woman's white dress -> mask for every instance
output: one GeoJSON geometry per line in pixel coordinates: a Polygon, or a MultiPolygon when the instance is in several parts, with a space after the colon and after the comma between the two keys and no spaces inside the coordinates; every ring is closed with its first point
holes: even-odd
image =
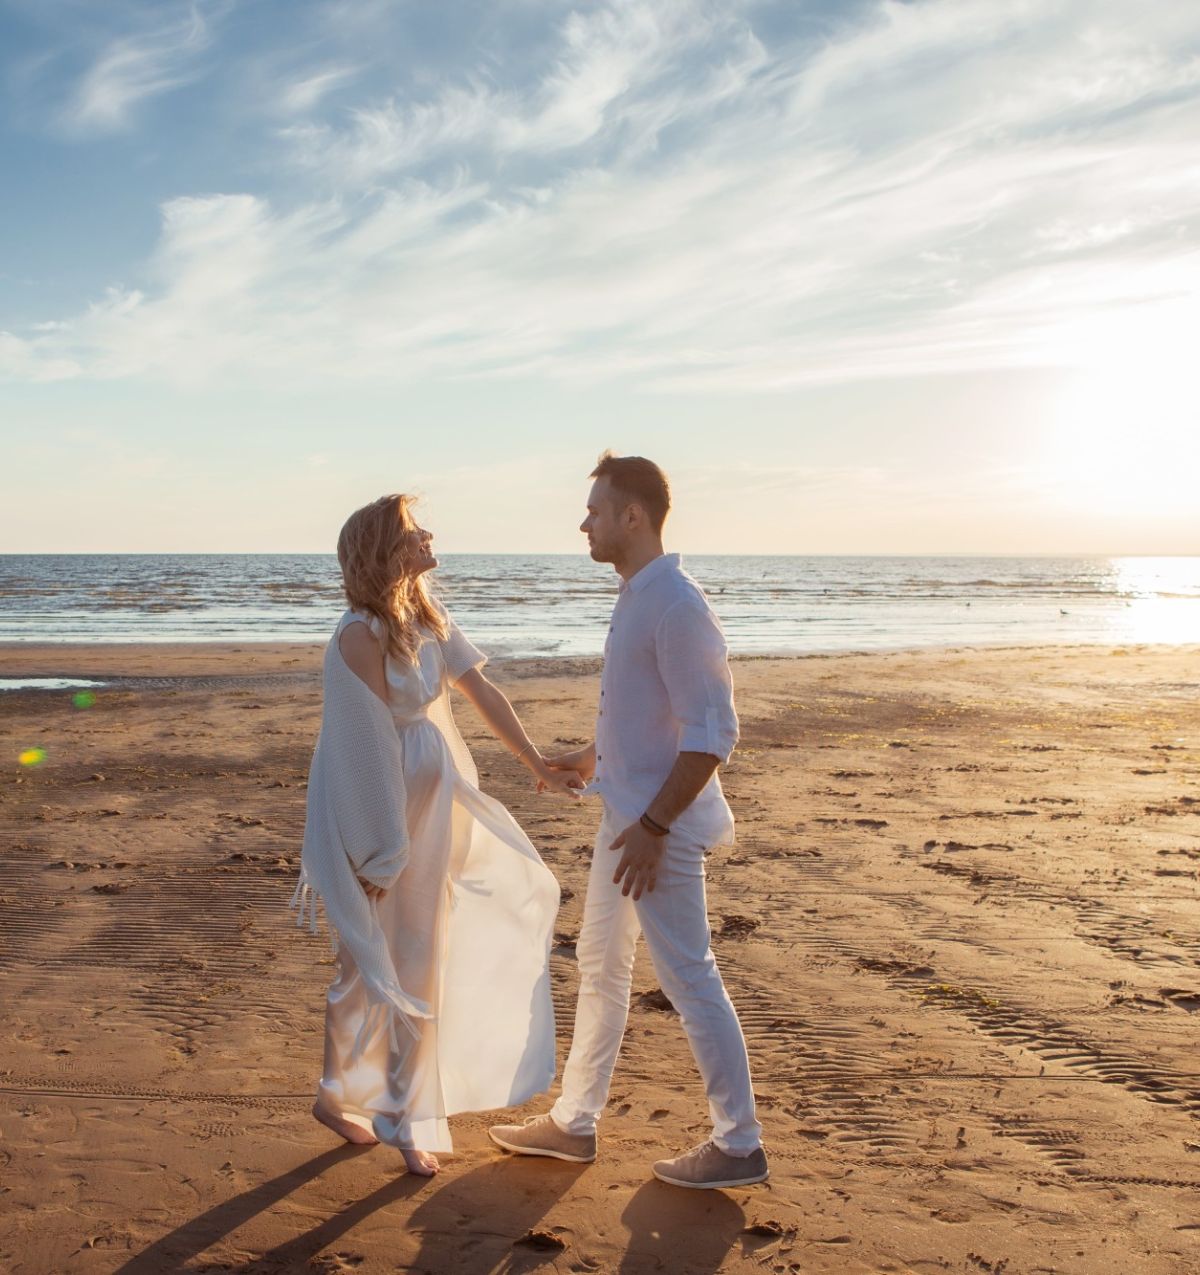
{"type": "MultiPolygon", "coordinates": [[[[407,863],[394,885],[375,903],[399,983],[408,996],[429,1006],[431,1017],[409,1020],[409,1031],[373,1031],[355,1056],[355,1042],[369,1007],[365,983],[345,943],[338,946],[338,973],[327,993],[324,1063],[317,1100],[323,1110],[372,1131],[382,1141],[398,1147],[451,1152],[448,1115],[517,1105],[548,1088],[554,1077],[554,1016],[548,972],[549,949],[560,896],[558,884],[506,807],[478,789],[478,774],[449,712],[447,687],[486,659],[449,620],[449,635],[443,642],[423,631],[417,666],[386,656],[388,705],[401,745],[409,843],[407,863]]],[[[346,625],[363,621],[379,637],[384,627],[374,616],[350,610],[341,617],[331,645],[336,646],[346,625]]]]}

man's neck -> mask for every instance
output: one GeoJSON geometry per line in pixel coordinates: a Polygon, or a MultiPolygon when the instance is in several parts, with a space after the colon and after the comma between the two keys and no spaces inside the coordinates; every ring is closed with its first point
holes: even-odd
{"type": "Polygon", "coordinates": [[[644,567],[657,558],[663,556],[665,551],[661,539],[631,548],[628,556],[614,563],[614,567],[624,580],[628,581],[644,567]]]}

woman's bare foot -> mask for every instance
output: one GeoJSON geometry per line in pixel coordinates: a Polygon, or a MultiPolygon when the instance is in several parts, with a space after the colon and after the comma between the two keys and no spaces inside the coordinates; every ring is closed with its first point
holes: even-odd
{"type": "Polygon", "coordinates": [[[319,1105],[314,1104],[312,1111],[313,1116],[319,1121],[350,1143],[362,1145],[374,1145],[378,1143],[378,1139],[374,1135],[351,1122],[330,1114],[320,1109],[319,1105]]]}
{"type": "Polygon", "coordinates": [[[429,1153],[418,1150],[401,1149],[409,1172],[424,1176],[431,1176],[439,1172],[440,1166],[435,1156],[429,1153]]]}

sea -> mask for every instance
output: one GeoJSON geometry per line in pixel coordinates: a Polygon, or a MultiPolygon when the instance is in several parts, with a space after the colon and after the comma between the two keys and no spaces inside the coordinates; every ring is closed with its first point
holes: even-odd
{"type": "MultiPolygon", "coordinates": [[[[1200,557],[954,557],[685,555],[684,566],[705,589],[736,655],[802,654],[989,645],[1200,643],[1200,557]]],[[[332,554],[0,554],[0,642],[41,643],[320,641],[326,639],[345,605],[336,557],[332,554]]],[[[431,579],[465,634],[493,657],[593,657],[600,654],[619,581],[611,568],[582,555],[447,554],[431,579]]]]}

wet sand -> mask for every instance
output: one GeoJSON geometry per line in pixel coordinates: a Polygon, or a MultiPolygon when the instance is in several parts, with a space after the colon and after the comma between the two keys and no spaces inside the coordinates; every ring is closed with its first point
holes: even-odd
{"type": "MultiPolygon", "coordinates": [[[[48,647],[0,647],[0,674],[113,678],[83,709],[65,692],[5,692],[0,701],[7,761],[0,796],[0,1210],[0,1270],[20,1275],[65,1272],[242,1271],[953,1272],[1175,1275],[1200,1269],[1200,657],[1198,648],[1052,648],[738,661],[734,667],[744,739],[725,775],[740,840],[709,859],[714,946],[746,1031],[773,1176],[762,1188],[690,1193],[654,1182],[648,1165],[707,1136],[704,1101],[680,1027],[641,953],[629,1026],[595,1165],[510,1159],[486,1140],[487,1114],[452,1120],[458,1150],[432,1182],[404,1175],[396,1151],[344,1147],[308,1114],[320,1065],[323,992],[333,970],[326,936],[296,930],[285,910],[298,863],[307,767],[319,718],[318,646],[48,647]],[[19,767],[18,752],[44,748],[41,766],[19,767]]],[[[455,708],[487,789],[509,804],[565,887],[552,964],[562,1052],[568,1042],[576,981],[574,949],[597,809],[538,796],[461,700],[455,708]]],[[[492,668],[545,752],[587,737],[599,680],[595,661],[530,661],[492,668]]]]}

